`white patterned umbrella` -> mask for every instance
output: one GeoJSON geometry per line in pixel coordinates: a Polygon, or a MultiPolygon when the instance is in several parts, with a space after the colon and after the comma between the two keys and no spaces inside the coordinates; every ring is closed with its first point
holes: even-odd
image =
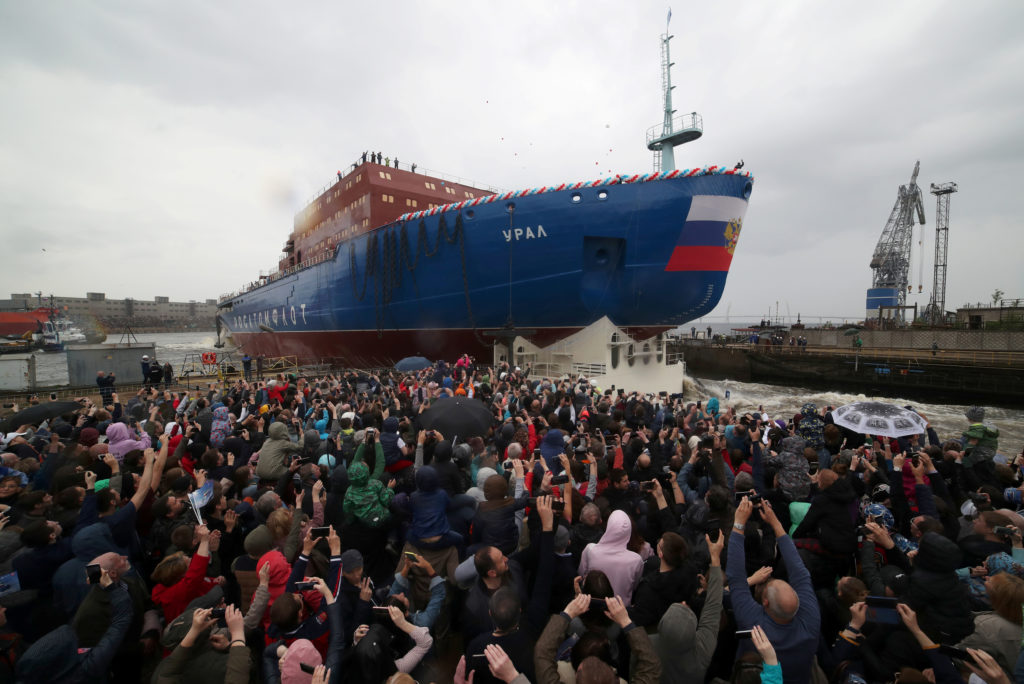
{"type": "Polygon", "coordinates": [[[927,428],[927,423],[920,415],[908,409],[880,402],[865,401],[845,405],[834,410],[832,414],[835,424],[861,434],[883,436],[894,438],[924,433],[927,428]]]}

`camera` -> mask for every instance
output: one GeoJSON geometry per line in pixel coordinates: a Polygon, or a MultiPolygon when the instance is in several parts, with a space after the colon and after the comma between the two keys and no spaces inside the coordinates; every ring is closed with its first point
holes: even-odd
{"type": "Polygon", "coordinates": [[[87,577],[89,584],[99,584],[102,574],[102,567],[98,564],[91,564],[86,566],[87,577]]]}
{"type": "Polygon", "coordinates": [[[758,494],[753,490],[747,490],[749,491],[735,492],[735,501],[737,505],[742,502],[743,498],[747,497],[753,506],[757,507],[761,502],[763,498],[760,494],[758,494]]]}
{"type": "Polygon", "coordinates": [[[640,489],[643,491],[655,491],[655,483],[654,479],[649,481],[644,481],[640,482],[640,489]]]}
{"type": "MultiPolygon", "coordinates": [[[[552,510],[555,512],[559,512],[564,511],[565,505],[564,501],[558,500],[552,500],[552,510]]],[[[528,500],[528,505],[532,508],[536,508],[537,502],[536,497],[530,497],[528,500]]]]}
{"type": "Polygon", "coordinates": [[[301,581],[295,583],[295,587],[297,591],[311,590],[316,588],[316,583],[311,581],[301,581]]]}
{"type": "Polygon", "coordinates": [[[210,618],[220,620],[224,618],[226,613],[226,607],[219,607],[211,609],[210,618]]]}
{"type": "Polygon", "coordinates": [[[569,482],[569,476],[565,474],[553,476],[551,480],[551,484],[556,486],[566,484],[569,482]]]}

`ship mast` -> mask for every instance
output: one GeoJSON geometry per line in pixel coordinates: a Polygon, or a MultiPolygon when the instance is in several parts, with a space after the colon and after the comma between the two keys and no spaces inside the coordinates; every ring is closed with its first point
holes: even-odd
{"type": "Polygon", "coordinates": [[[648,149],[654,152],[654,172],[675,170],[674,146],[694,141],[702,136],[702,118],[698,113],[693,112],[676,117],[672,102],[672,91],[674,87],[671,82],[671,73],[670,42],[673,36],[668,33],[668,24],[671,18],[671,10],[669,10],[665,33],[660,36],[661,50],[662,82],[664,106],[663,122],[648,129],[646,138],[648,149]]]}

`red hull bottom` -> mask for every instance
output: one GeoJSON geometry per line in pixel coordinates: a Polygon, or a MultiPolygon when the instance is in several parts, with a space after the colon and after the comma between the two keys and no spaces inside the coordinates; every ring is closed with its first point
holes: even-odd
{"type": "MultiPolygon", "coordinates": [[[[410,356],[423,356],[432,360],[453,360],[466,353],[485,363],[491,363],[494,338],[469,329],[443,330],[355,331],[233,333],[232,341],[252,357],[259,355],[267,357],[296,356],[300,362],[324,362],[358,368],[390,367],[398,360],[410,356]]],[[[581,328],[548,328],[540,330],[530,338],[543,346],[568,336],[581,328]]]]}

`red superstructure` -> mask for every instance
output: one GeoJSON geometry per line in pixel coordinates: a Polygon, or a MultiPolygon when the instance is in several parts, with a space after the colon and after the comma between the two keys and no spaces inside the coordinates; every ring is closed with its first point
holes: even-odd
{"type": "Polygon", "coordinates": [[[367,162],[359,164],[349,173],[325,189],[295,216],[294,228],[283,249],[284,254],[278,269],[282,271],[332,252],[338,242],[395,220],[402,214],[491,194],[492,190],[485,190],[458,182],[381,164],[367,162]]]}
{"type": "Polygon", "coordinates": [[[18,311],[0,312],[0,336],[22,336],[28,333],[33,333],[37,331],[41,323],[45,323],[49,318],[53,310],[44,306],[30,311],[18,311]]]}

